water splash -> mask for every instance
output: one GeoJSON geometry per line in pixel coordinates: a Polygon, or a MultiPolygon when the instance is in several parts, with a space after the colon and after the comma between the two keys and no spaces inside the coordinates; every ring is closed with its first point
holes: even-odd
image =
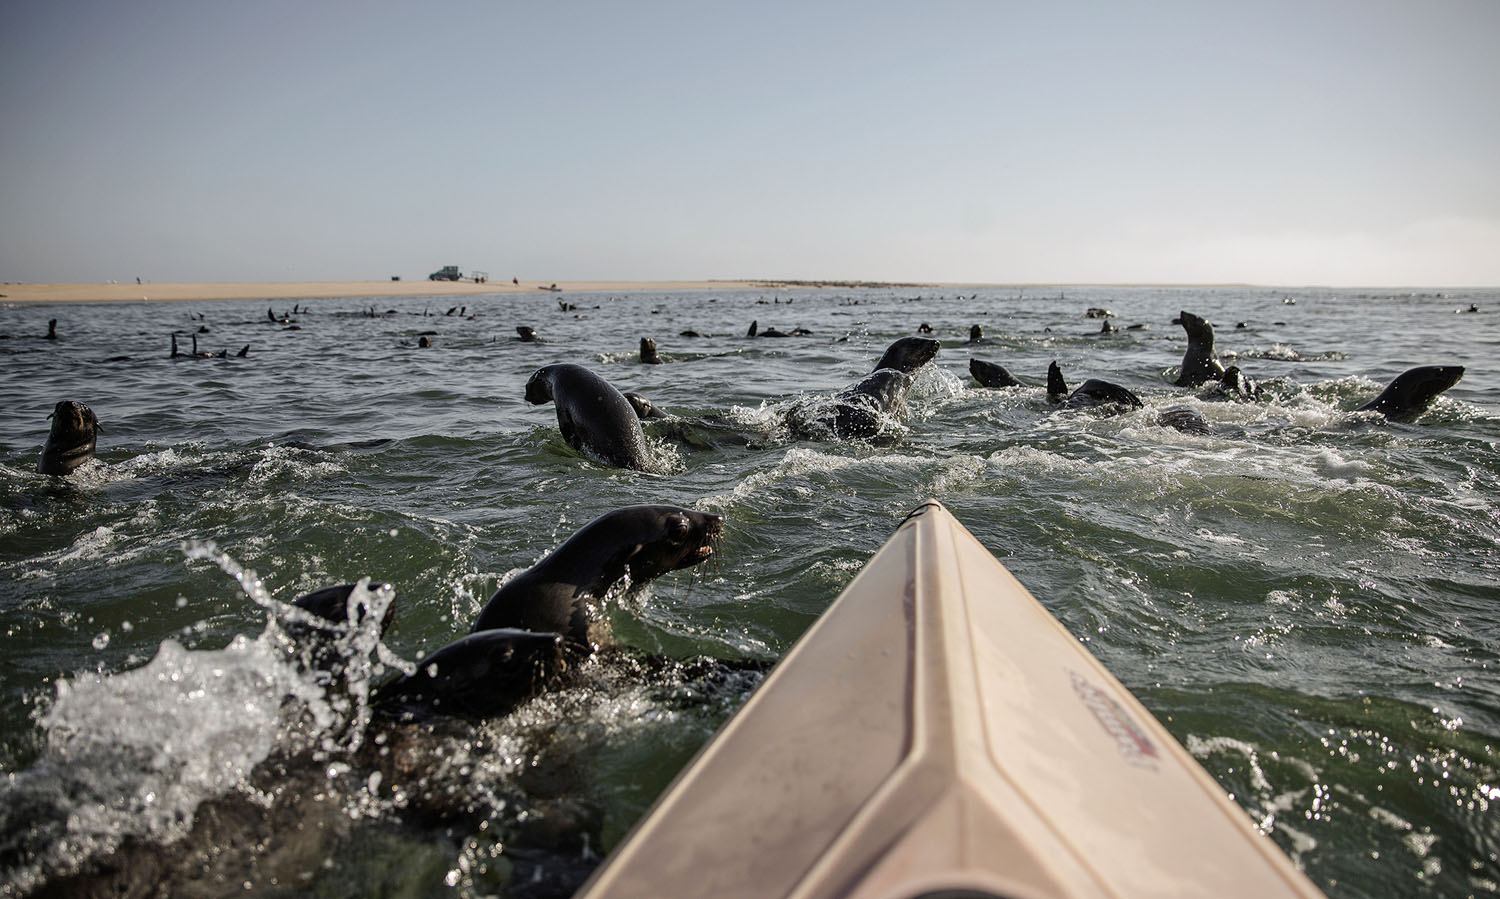
{"type": "Polygon", "coordinates": [[[366,578],[350,593],[345,623],[331,622],[271,597],[260,577],[208,542],[184,543],[187,559],[211,561],[236,580],[249,598],[273,614],[267,628],[256,638],[239,635],[221,650],[188,650],[172,638],[162,641],[154,658],[139,668],[115,673],[85,672],[57,681],[55,698],[38,716],[46,742],[38,761],[25,771],[9,774],[0,789],[0,895],[25,894],[56,874],[67,874],[135,839],[167,845],[189,834],[201,803],[237,791],[251,794],[251,773],[275,753],[317,746],[325,752],[348,753],[359,749],[370,719],[369,696],[375,680],[388,666],[409,671],[411,666],[380,643],[380,623],[395,596],[388,584],[371,591],[366,578]],[[324,639],[340,661],[337,679],[311,663],[305,640],[290,636],[285,623],[294,623],[324,639]]]}

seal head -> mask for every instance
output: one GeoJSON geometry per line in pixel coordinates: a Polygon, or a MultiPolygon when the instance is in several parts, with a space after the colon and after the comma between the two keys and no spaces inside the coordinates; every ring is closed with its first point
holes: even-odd
{"type": "Polygon", "coordinates": [[[57,403],[51,416],[51,426],[38,465],[38,471],[43,475],[66,476],[94,457],[97,435],[101,429],[95,415],[87,405],[68,400],[57,403]]]}
{"type": "Polygon", "coordinates": [[[939,340],[923,337],[905,337],[897,340],[888,347],[874,366],[874,370],[893,369],[910,375],[934,358],[941,347],[939,340]]]}
{"type": "Polygon", "coordinates": [[[473,623],[473,632],[497,628],[515,628],[563,634],[571,646],[582,649],[590,646],[588,600],[601,598],[626,575],[635,589],[663,574],[698,564],[713,555],[713,546],[722,533],[723,517],[669,505],[638,505],[610,511],[583,527],[539,562],[500,586],[473,623]]]}
{"type": "Polygon", "coordinates": [[[1410,369],[1397,376],[1375,399],[1360,407],[1355,411],[1371,411],[1378,412],[1394,422],[1410,422],[1421,416],[1430,406],[1436,397],[1456,384],[1462,377],[1465,371],[1464,366],[1423,366],[1410,369]]]}
{"type": "Polygon", "coordinates": [[[972,357],[969,366],[970,373],[981,386],[992,388],[1000,388],[1016,386],[1023,386],[1021,382],[1013,376],[1002,366],[972,357]]]}
{"type": "Polygon", "coordinates": [[[661,364],[662,361],[658,353],[657,346],[654,340],[648,337],[641,337],[639,345],[639,359],[642,364],[661,364]]]}

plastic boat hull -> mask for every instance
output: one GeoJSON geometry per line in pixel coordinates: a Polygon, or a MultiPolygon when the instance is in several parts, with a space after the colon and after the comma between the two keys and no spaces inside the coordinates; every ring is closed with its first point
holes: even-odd
{"type": "Polygon", "coordinates": [[[940,504],[929,501],[911,515],[736,714],[683,772],[578,895],[584,896],[853,897],[985,896],[1022,897],[1127,896],[1320,896],[1317,889],[1129,692],[940,504]]]}

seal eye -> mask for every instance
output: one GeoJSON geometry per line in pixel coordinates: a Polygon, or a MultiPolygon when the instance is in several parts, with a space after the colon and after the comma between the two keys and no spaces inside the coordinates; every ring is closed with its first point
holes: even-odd
{"type": "Polygon", "coordinates": [[[685,517],[679,515],[668,518],[667,527],[667,532],[670,538],[677,543],[687,538],[691,526],[685,517]]]}

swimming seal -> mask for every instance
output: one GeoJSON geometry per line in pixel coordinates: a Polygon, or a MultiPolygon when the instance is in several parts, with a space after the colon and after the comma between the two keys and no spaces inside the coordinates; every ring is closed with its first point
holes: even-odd
{"type": "Polygon", "coordinates": [[[723,525],[723,517],[669,505],[639,505],[613,510],[590,522],[534,565],[505,583],[493,594],[476,619],[471,630],[478,632],[498,628],[513,628],[562,634],[573,651],[591,649],[588,602],[603,598],[607,591],[627,574],[636,588],[667,572],[695,565],[710,557],[723,525]]]}
{"type": "Polygon", "coordinates": [[[824,420],[839,437],[871,439],[881,432],[882,417],[899,414],[905,407],[905,397],[911,385],[911,376],[894,368],[882,368],[873,372],[858,382],[835,395],[832,420],[824,420]]]}
{"type": "Polygon", "coordinates": [[[591,454],[608,465],[638,470],[648,470],[645,439],[636,413],[629,402],[620,392],[601,377],[584,367],[569,362],[542,367],[532,375],[525,385],[525,398],[530,404],[555,403],[558,422],[564,440],[576,450],[591,454]]]}
{"type": "Polygon", "coordinates": [[[890,344],[876,363],[875,369],[859,381],[834,395],[830,405],[817,406],[806,410],[809,414],[798,414],[801,410],[795,410],[789,423],[794,431],[804,437],[816,437],[830,429],[837,437],[869,439],[879,435],[884,419],[904,411],[906,395],[912,383],[911,374],[935,357],[941,346],[939,340],[923,337],[903,337],[890,344]]]}
{"type": "Polygon", "coordinates": [[[655,419],[664,419],[669,417],[644,396],[635,392],[624,392],[623,395],[630,404],[639,419],[643,421],[655,419]]]}
{"type": "Polygon", "coordinates": [[[639,359],[642,364],[663,364],[658,352],[656,343],[653,339],[646,337],[641,337],[639,347],[639,359]]]}
{"type": "Polygon", "coordinates": [[[1170,427],[1185,433],[1192,433],[1202,435],[1208,435],[1210,431],[1208,424],[1200,412],[1190,407],[1183,406],[1166,409],[1157,415],[1157,424],[1164,427],[1170,427]]]}
{"type": "Polygon", "coordinates": [[[972,357],[969,364],[969,372],[981,386],[992,388],[1000,388],[1024,385],[1002,366],[972,357]]]}
{"type": "Polygon", "coordinates": [[[416,670],[379,686],[372,695],[372,705],[379,714],[407,721],[437,714],[474,719],[504,715],[543,690],[567,669],[560,635],[513,629],[489,629],[467,635],[426,656],[416,664],[416,670]]]}
{"type": "MultiPolygon", "coordinates": [[[[343,685],[350,647],[347,641],[352,628],[361,626],[372,609],[360,602],[351,608],[349,600],[357,584],[346,583],[318,589],[294,599],[290,604],[310,614],[313,620],[283,616],[279,623],[280,629],[291,642],[291,646],[303,668],[321,673],[329,685],[343,685]]],[[[377,626],[377,635],[383,637],[393,620],[396,606],[394,601],[387,605],[377,626]]],[[[365,584],[371,595],[388,585],[376,582],[365,584]]]]}
{"type": "Polygon", "coordinates": [[[1225,369],[1217,359],[1214,350],[1214,333],[1211,325],[1200,317],[1182,310],[1178,321],[1186,332],[1189,344],[1185,353],[1176,385],[1183,387],[1196,387],[1208,381],[1220,379],[1225,369]]]}
{"type": "Polygon", "coordinates": [[[1211,398],[1222,398],[1231,399],[1236,397],[1253,400],[1260,398],[1261,390],[1260,385],[1247,376],[1236,366],[1230,366],[1225,368],[1217,383],[1211,387],[1208,393],[1211,398]]]}
{"type": "Polygon", "coordinates": [[[888,368],[911,374],[934,358],[942,346],[936,339],[923,337],[903,337],[890,344],[877,361],[872,371],[888,368]]]}
{"type": "Polygon", "coordinates": [[[1423,366],[1410,369],[1397,376],[1375,399],[1359,407],[1356,411],[1375,411],[1385,416],[1390,420],[1404,423],[1413,421],[1426,411],[1437,396],[1453,386],[1461,379],[1465,371],[1464,366],[1423,366]]]}
{"type": "Polygon", "coordinates": [[[55,476],[66,476],[94,457],[97,435],[101,429],[94,413],[86,404],[65,400],[57,403],[51,415],[51,425],[38,465],[38,473],[55,476]]]}
{"type": "Polygon", "coordinates": [[[1049,366],[1048,389],[1049,400],[1056,402],[1061,401],[1067,408],[1099,408],[1103,411],[1121,411],[1115,407],[1138,408],[1144,406],[1138,396],[1126,388],[1111,382],[1090,378],[1070,393],[1056,361],[1049,366]]]}

